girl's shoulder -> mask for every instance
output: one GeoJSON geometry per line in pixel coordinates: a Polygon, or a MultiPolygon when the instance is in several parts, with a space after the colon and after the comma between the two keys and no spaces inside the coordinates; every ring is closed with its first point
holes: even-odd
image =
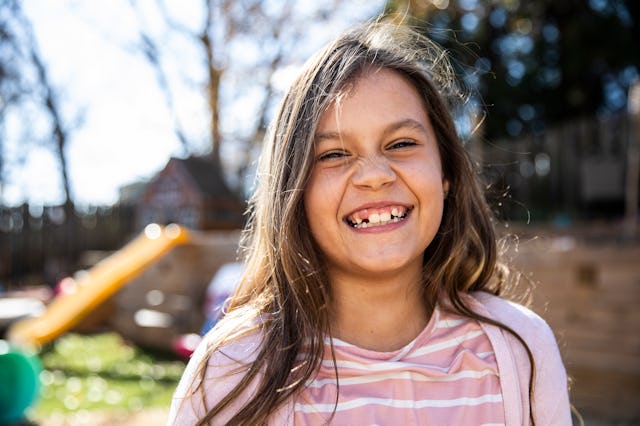
{"type": "Polygon", "coordinates": [[[490,318],[507,325],[523,337],[542,337],[545,335],[553,338],[553,333],[545,320],[535,312],[527,307],[517,303],[486,292],[479,291],[468,294],[472,301],[471,304],[478,310],[480,314],[486,315],[490,318]]]}
{"type": "Polygon", "coordinates": [[[235,337],[228,339],[222,344],[219,343],[221,337],[219,333],[213,332],[207,333],[204,337],[199,349],[208,355],[208,365],[217,369],[226,366],[234,366],[241,367],[251,364],[257,357],[262,345],[262,332],[258,329],[247,330],[235,337]]]}
{"type": "MultiPolygon", "coordinates": [[[[220,331],[215,328],[206,334],[191,358],[174,394],[168,424],[185,425],[194,423],[201,418],[213,407],[217,404],[242,381],[248,369],[259,355],[262,343],[262,333],[258,330],[249,331],[220,345],[220,331]]],[[[229,414],[238,410],[255,392],[255,379],[216,419],[215,424],[224,424],[229,414]]]]}

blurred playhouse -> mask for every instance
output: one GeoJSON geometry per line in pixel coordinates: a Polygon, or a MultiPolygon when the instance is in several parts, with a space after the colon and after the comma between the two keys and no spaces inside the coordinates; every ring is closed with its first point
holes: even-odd
{"type": "Polygon", "coordinates": [[[175,246],[120,289],[104,308],[109,325],[124,336],[142,346],[168,350],[177,337],[200,330],[205,320],[203,308],[207,286],[220,266],[236,259],[240,230],[243,224],[244,202],[228,188],[218,167],[207,157],[190,157],[185,159],[171,158],[163,169],[145,185],[135,192],[137,229],[141,230],[150,223],[164,225],[175,223],[186,227],[190,236],[188,243],[175,246]]]}

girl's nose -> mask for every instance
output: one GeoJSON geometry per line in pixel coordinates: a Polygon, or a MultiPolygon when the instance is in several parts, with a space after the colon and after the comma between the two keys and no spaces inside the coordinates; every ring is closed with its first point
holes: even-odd
{"type": "Polygon", "coordinates": [[[380,155],[373,158],[364,158],[359,160],[356,166],[356,169],[352,177],[353,184],[359,187],[373,189],[378,189],[387,185],[395,181],[397,177],[395,172],[391,167],[388,160],[383,156],[380,155]]]}

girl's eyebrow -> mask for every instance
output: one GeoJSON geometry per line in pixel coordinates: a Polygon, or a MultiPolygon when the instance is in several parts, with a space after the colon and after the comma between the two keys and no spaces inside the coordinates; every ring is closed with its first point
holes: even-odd
{"type": "Polygon", "coordinates": [[[411,118],[407,118],[409,119],[402,120],[391,124],[386,127],[382,134],[386,135],[392,133],[396,131],[405,129],[410,130],[416,130],[426,134],[428,132],[425,126],[420,122],[411,118]]]}
{"type": "MultiPolygon", "coordinates": [[[[405,129],[410,130],[416,130],[425,134],[429,133],[428,132],[425,126],[420,122],[411,118],[406,119],[391,123],[384,128],[382,132],[382,136],[386,136],[396,131],[405,129]]],[[[326,140],[335,140],[348,139],[350,134],[337,131],[330,131],[328,132],[316,133],[314,137],[314,142],[318,144],[326,140]]]]}

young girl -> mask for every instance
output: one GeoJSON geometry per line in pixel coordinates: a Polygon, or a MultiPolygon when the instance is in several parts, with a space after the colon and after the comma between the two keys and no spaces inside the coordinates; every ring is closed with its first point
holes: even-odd
{"type": "Polygon", "coordinates": [[[176,391],[169,419],[169,425],[218,424],[452,425],[456,424],[559,425],[571,423],[565,372],[553,334],[543,320],[526,309],[497,297],[505,282],[496,261],[496,243],[491,217],[473,167],[455,129],[445,96],[452,93],[452,71],[441,50],[404,27],[377,23],[350,31],[323,48],[306,65],[286,95],[263,148],[256,192],[251,201],[251,214],[243,245],[246,249],[245,272],[225,317],[208,333],[191,360],[176,391]]]}

